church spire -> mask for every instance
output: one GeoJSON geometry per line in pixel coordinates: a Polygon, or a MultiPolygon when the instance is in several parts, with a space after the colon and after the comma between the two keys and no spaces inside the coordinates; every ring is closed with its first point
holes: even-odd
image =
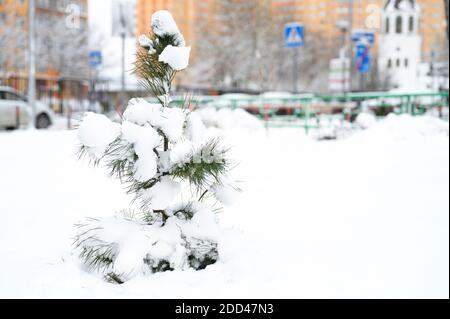
{"type": "Polygon", "coordinates": [[[400,10],[402,7],[402,3],[406,3],[412,8],[414,8],[416,4],[414,0],[387,0],[385,3],[384,9],[386,9],[391,6],[393,6],[396,10],[400,10]]]}

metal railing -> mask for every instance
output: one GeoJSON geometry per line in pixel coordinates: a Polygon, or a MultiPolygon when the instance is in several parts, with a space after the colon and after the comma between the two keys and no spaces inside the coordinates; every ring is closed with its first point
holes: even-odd
{"type": "MultiPolygon", "coordinates": [[[[318,127],[318,122],[312,120],[318,116],[329,115],[340,116],[343,121],[352,121],[361,111],[371,110],[378,116],[382,117],[392,112],[399,114],[423,115],[429,109],[436,108],[440,116],[448,121],[448,117],[444,115],[443,109],[449,106],[449,92],[423,93],[402,93],[368,92],[366,93],[355,93],[331,95],[309,95],[286,97],[264,97],[260,96],[238,97],[208,96],[200,96],[192,98],[191,105],[194,109],[208,106],[216,108],[229,108],[233,109],[242,108],[259,117],[265,121],[266,126],[273,127],[284,127],[288,126],[303,127],[307,133],[312,128],[318,127]]],[[[172,103],[179,106],[185,103],[183,98],[175,98],[172,103]]]]}

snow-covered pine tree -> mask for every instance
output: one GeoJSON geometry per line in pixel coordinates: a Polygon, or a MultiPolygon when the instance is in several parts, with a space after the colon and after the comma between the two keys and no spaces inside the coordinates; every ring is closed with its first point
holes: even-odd
{"type": "Polygon", "coordinates": [[[120,124],[111,122],[106,116],[87,112],[79,128],[78,135],[81,142],[80,155],[91,157],[95,164],[104,163],[111,175],[119,178],[127,187],[128,191],[140,204],[139,214],[124,213],[110,218],[90,219],[79,225],[75,243],[81,258],[88,268],[99,272],[112,282],[121,283],[136,275],[170,270],[191,268],[202,269],[218,260],[218,228],[215,211],[210,204],[219,202],[226,204],[234,198],[239,190],[231,184],[228,174],[231,163],[226,156],[227,149],[222,146],[219,138],[209,137],[201,120],[194,112],[169,106],[171,85],[176,73],[188,67],[190,50],[169,11],[157,11],[152,16],[152,32],[150,36],[143,35],[138,39],[141,49],[138,54],[135,71],[151,94],[160,102],[152,104],[143,99],[130,99],[120,124]]]}

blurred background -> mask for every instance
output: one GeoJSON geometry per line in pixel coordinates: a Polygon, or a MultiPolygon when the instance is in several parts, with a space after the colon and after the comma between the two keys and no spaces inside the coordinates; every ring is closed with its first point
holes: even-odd
{"type": "MultiPolygon", "coordinates": [[[[427,102],[443,104],[441,96],[430,95],[419,97],[404,94],[448,92],[448,0],[245,0],[20,0],[0,0],[0,72],[1,100],[21,100],[26,104],[38,105],[30,111],[38,127],[45,127],[54,121],[52,112],[70,118],[75,113],[89,110],[99,112],[121,112],[128,98],[147,95],[132,72],[138,35],[149,33],[151,13],[164,8],[171,11],[192,50],[190,67],[177,76],[174,89],[175,101],[187,92],[194,95],[197,104],[211,103],[214,96],[224,96],[215,105],[243,106],[249,111],[266,118],[275,115],[291,115],[306,102],[317,105],[315,113],[350,111],[364,106],[388,108],[426,107],[427,102]],[[311,96],[326,96],[317,103],[310,102],[311,96]],[[387,96],[379,92],[394,92],[402,96],[387,96]],[[368,95],[350,95],[358,92],[373,92],[368,95]],[[262,96],[264,101],[254,99],[262,96]]],[[[26,117],[16,107],[0,116],[9,118],[2,126],[13,127],[26,117]]],[[[299,110],[297,116],[306,113],[299,110]]]]}
{"type": "MultiPolygon", "coordinates": [[[[448,0],[70,0],[0,0],[0,277],[0,297],[106,298],[212,298],[447,298],[449,294],[449,79],[448,0]],[[86,111],[102,113],[118,123],[130,97],[154,100],[139,84],[140,79],[132,74],[140,34],[149,34],[151,14],[160,9],[170,10],[191,49],[190,67],[177,74],[171,95],[173,106],[187,107],[203,121],[206,136],[219,136],[229,148],[235,178],[244,192],[237,203],[216,215],[226,231],[221,237],[221,262],[200,272],[176,272],[162,276],[149,276],[117,288],[86,273],[73,251],[74,226],[87,217],[104,218],[124,207],[131,218],[134,207],[120,180],[110,178],[102,165],[94,167],[76,157],[79,130],[75,130],[86,111]]],[[[99,139],[107,133],[97,130],[99,139]]]]}

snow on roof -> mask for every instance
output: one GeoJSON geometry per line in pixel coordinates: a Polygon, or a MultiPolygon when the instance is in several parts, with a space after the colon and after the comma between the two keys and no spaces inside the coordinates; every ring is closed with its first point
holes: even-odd
{"type": "Polygon", "coordinates": [[[413,11],[418,9],[418,6],[414,0],[387,0],[384,7],[384,10],[399,10],[406,11],[413,10],[413,11]]]}

